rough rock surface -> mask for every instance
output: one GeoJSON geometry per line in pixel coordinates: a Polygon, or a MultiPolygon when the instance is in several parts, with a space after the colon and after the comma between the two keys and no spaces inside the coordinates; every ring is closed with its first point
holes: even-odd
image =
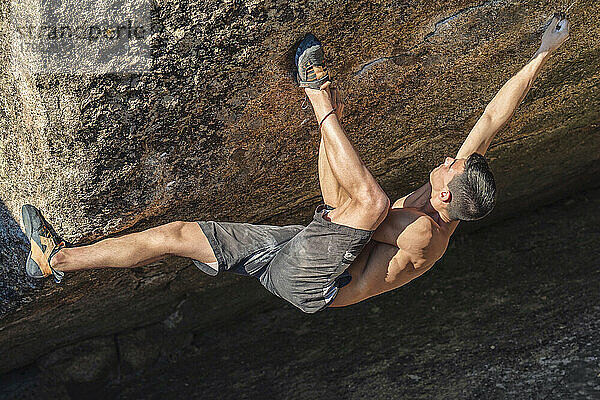
{"type": "MultiPolygon", "coordinates": [[[[186,344],[186,332],[268,305],[272,300],[257,294],[256,286],[231,277],[214,281],[199,274],[187,260],[166,260],[154,266],[128,271],[97,271],[75,274],[62,286],[46,285],[26,279],[22,267],[25,245],[10,214],[18,221],[21,203],[37,204],[67,240],[79,244],[177,219],[211,219],[276,223],[305,222],[320,199],[316,173],[318,136],[309,110],[301,110],[302,95],[291,78],[290,54],[295,42],[311,30],[326,43],[327,59],[335,81],[347,97],[346,129],[364,160],[392,198],[408,192],[424,182],[427,172],[447,155],[453,154],[498,88],[528,60],[539,44],[542,23],[556,10],[557,2],[537,0],[443,1],[409,1],[282,2],[278,1],[156,1],[152,17],[165,28],[153,41],[153,73],[120,75],[32,75],[9,68],[8,1],[1,2],[0,71],[0,197],[9,213],[0,206],[1,276],[0,373],[26,365],[64,346],[156,324],[177,327],[177,313],[194,315],[175,337],[186,344]]],[[[572,39],[549,62],[510,125],[497,138],[488,154],[499,185],[499,205],[489,223],[595,183],[600,170],[599,107],[600,26],[594,0],[580,0],[572,10],[572,39]]],[[[122,337],[132,368],[147,359],[136,355],[137,339],[122,337]]]]}
{"type": "MultiPolygon", "coordinates": [[[[308,315],[265,293],[265,304],[253,312],[222,319],[218,324],[202,324],[190,330],[187,340],[166,340],[170,330],[194,319],[183,302],[166,324],[149,326],[116,335],[121,362],[100,381],[49,383],[48,374],[35,365],[0,376],[0,389],[6,389],[14,398],[85,399],[153,399],[176,398],[226,399],[441,399],[552,399],[597,400],[600,396],[600,265],[597,260],[600,237],[600,188],[582,195],[516,217],[472,234],[458,234],[446,255],[431,271],[398,291],[387,293],[352,307],[308,315]],[[133,359],[139,368],[132,371],[130,366],[133,359]]],[[[103,345],[86,350],[91,353],[104,352],[103,345]]],[[[82,359],[80,352],[73,352],[74,359],[82,359]]],[[[251,283],[243,280],[240,289],[251,283]]],[[[204,313],[208,305],[195,311],[204,313]]]]}

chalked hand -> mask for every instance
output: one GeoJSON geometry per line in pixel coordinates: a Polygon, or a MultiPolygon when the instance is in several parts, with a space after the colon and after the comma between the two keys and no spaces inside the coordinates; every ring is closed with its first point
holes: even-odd
{"type": "Polygon", "coordinates": [[[540,47],[540,52],[552,52],[559,48],[569,37],[569,28],[570,24],[564,13],[560,12],[554,14],[553,18],[548,27],[545,31],[542,38],[542,43],[540,47]]]}

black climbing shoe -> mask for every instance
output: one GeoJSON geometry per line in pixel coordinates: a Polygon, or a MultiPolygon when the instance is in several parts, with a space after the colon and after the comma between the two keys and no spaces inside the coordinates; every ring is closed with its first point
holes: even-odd
{"type": "Polygon", "coordinates": [[[295,58],[295,62],[297,69],[297,80],[300,87],[320,90],[322,85],[330,80],[329,74],[324,62],[324,55],[322,45],[315,36],[311,34],[307,34],[300,43],[296,51],[295,58]]]}
{"type": "Polygon", "coordinates": [[[26,233],[31,245],[31,249],[26,262],[26,272],[31,277],[41,279],[46,277],[52,275],[56,283],[60,283],[64,276],[64,272],[56,270],[50,266],[50,259],[61,249],[65,246],[65,242],[61,240],[54,233],[50,225],[46,222],[38,209],[31,205],[25,204],[22,208],[22,220],[25,227],[26,233]]]}

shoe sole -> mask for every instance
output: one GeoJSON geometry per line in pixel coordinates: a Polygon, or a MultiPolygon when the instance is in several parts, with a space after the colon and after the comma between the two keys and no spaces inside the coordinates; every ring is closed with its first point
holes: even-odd
{"type": "MultiPolygon", "coordinates": [[[[26,205],[22,205],[22,218],[25,229],[26,236],[31,244],[32,238],[32,217],[30,213],[30,208],[26,205]]],[[[40,272],[41,274],[41,269],[35,261],[31,259],[32,252],[30,251],[27,258],[26,265],[26,271],[27,275],[33,278],[40,279],[45,278],[42,272],[42,276],[31,275],[27,267],[32,261],[35,264],[40,272]]]]}
{"type": "Polygon", "coordinates": [[[317,45],[322,47],[321,43],[315,36],[311,34],[307,34],[300,43],[297,48],[295,55],[295,64],[297,69],[299,65],[301,56],[310,48],[317,45]]]}
{"type": "Polygon", "coordinates": [[[31,217],[29,213],[27,205],[23,205],[22,208],[22,217],[23,223],[25,227],[25,232],[28,238],[31,239],[32,225],[31,221],[31,217]]]}
{"type": "Polygon", "coordinates": [[[296,80],[300,87],[306,87],[314,89],[320,89],[323,84],[330,79],[329,71],[327,74],[327,79],[320,78],[307,84],[301,84],[302,80],[300,76],[299,65],[303,64],[306,57],[308,57],[310,52],[318,51],[317,50],[318,47],[322,51],[324,50],[321,42],[312,34],[307,34],[303,39],[298,46],[296,50],[295,56],[296,72],[296,80]]]}

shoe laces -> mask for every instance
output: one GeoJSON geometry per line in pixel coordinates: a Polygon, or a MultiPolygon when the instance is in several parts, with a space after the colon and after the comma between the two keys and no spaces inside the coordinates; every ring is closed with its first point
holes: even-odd
{"type": "Polygon", "coordinates": [[[309,99],[307,94],[305,92],[305,96],[303,101],[301,105],[301,109],[304,110],[308,109],[308,103],[309,99]]]}
{"type": "Polygon", "coordinates": [[[52,238],[52,234],[48,227],[46,225],[42,225],[40,232],[43,236],[52,238]]]}

